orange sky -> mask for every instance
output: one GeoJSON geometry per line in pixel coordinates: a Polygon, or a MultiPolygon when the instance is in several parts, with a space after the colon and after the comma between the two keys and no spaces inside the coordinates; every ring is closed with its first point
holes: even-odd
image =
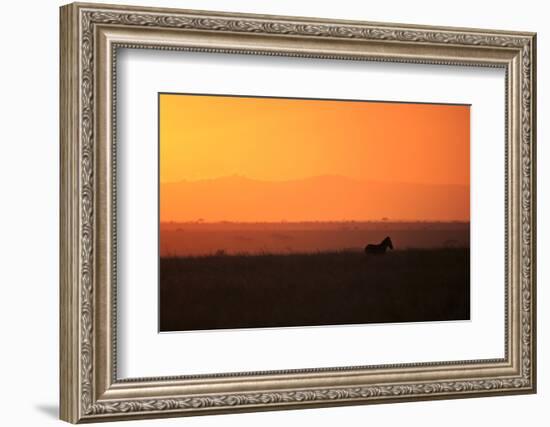
{"type": "MultiPolygon", "coordinates": [[[[469,186],[470,106],[323,100],[310,100],[182,95],[176,94],[160,94],[160,153],[161,221],[174,220],[174,210],[184,209],[194,202],[191,194],[188,200],[166,200],[175,193],[162,192],[163,184],[184,181],[197,181],[237,175],[254,180],[277,182],[331,175],[365,181],[392,183],[451,185],[469,186]],[[163,209],[167,202],[171,209],[163,209]]],[[[460,220],[469,219],[469,200],[460,201],[463,207],[460,220]]],[[[286,209],[291,212],[293,207],[291,202],[286,209]]],[[[392,217],[400,217],[397,211],[392,217]]]]}

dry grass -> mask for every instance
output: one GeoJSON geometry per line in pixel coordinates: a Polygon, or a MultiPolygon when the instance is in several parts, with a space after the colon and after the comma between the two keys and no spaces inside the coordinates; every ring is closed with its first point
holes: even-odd
{"type": "Polygon", "coordinates": [[[461,320],[470,318],[469,249],[450,249],[414,249],[390,252],[382,256],[369,256],[356,252],[327,252],[303,254],[219,255],[198,257],[160,258],[160,323],[162,331],[347,324],[426,321],[461,320]]]}

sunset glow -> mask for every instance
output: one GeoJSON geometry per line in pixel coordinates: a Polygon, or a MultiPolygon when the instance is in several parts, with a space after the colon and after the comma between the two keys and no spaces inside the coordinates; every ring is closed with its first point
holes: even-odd
{"type": "Polygon", "coordinates": [[[470,144],[470,107],[465,105],[423,104],[221,96],[161,94],[159,100],[160,116],[160,221],[193,221],[201,218],[207,221],[293,221],[370,220],[381,215],[408,220],[469,220],[470,144]],[[365,195],[349,190],[350,208],[336,203],[330,193],[341,194],[340,187],[345,180],[350,180],[350,188],[365,188],[365,195]],[[280,212],[267,200],[259,206],[255,201],[263,194],[273,195],[274,203],[285,203],[280,212]],[[382,195],[373,193],[372,200],[376,199],[376,209],[370,204],[368,191],[377,187],[389,190],[382,195]],[[248,197],[238,189],[257,188],[258,195],[248,197]],[[400,198],[410,200],[404,209],[397,202],[400,198]],[[362,206],[353,205],[363,198],[367,201],[362,206]],[[421,206],[414,206],[416,199],[421,206]]]}

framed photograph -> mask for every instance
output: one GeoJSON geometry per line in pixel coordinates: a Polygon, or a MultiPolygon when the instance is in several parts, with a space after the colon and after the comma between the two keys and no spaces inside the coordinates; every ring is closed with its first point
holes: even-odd
{"type": "Polygon", "coordinates": [[[470,105],[452,104],[170,93],[159,93],[159,165],[160,201],[159,330],[165,332],[200,330],[463,320],[470,320],[470,189],[470,105]]]}
{"type": "Polygon", "coordinates": [[[61,7],[61,209],[60,418],[71,423],[527,393],[536,392],[536,261],[535,104],[536,38],[534,33],[376,23],[76,3],[61,7]]]}

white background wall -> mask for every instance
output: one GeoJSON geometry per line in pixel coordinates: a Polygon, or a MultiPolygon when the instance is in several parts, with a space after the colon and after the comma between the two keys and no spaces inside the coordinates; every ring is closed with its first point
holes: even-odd
{"type": "MultiPolygon", "coordinates": [[[[0,67],[0,313],[0,377],[1,425],[45,426],[57,424],[58,379],[58,83],[58,6],[63,3],[53,0],[6,2],[2,5],[2,63],[0,67]]],[[[308,425],[394,425],[405,422],[412,426],[517,425],[547,425],[550,400],[549,381],[550,339],[548,335],[550,298],[546,286],[549,280],[550,269],[545,261],[550,255],[549,227],[550,207],[549,180],[550,151],[545,143],[549,130],[543,119],[550,115],[550,94],[545,76],[550,75],[550,34],[544,2],[532,0],[514,1],[394,1],[374,2],[346,0],[331,1],[279,0],[273,1],[220,0],[142,1],[134,0],[132,4],[303,16],[534,31],[538,31],[538,218],[538,292],[539,312],[538,327],[539,393],[534,395],[413,403],[258,413],[153,421],[128,422],[123,425],[251,426],[308,425]]]]}

